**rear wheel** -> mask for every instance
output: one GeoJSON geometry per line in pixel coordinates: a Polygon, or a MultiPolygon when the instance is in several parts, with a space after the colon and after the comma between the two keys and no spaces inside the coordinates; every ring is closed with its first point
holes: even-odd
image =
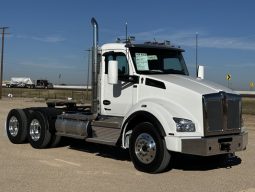
{"type": "Polygon", "coordinates": [[[53,148],[58,146],[60,142],[62,137],[57,135],[53,134],[50,142],[49,147],[53,148]]]}
{"type": "Polygon", "coordinates": [[[43,107],[39,108],[41,107],[37,108],[35,108],[32,110],[37,111],[38,111],[42,113],[47,120],[48,121],[48,125],[49,131],[51,135],[51,139],[49,145],[48,143],[48,147],[57,147],[59,144],[61,140],[61,136],[56,135],[55,122],[58,114],[59,116],[63,111],[64,110],[53,108],[43,107]]]}
{"type": "Polygon", "coordinates": [[[37,148],[45,148],[49,145],[51,138],[51,134],[49,131],[49,122],[47,117],[42,113],[38,111],[33,111],[31,114],[28,129],[28,139],[32,147],[37,148]]]}
{"type": "Polygon", "coordinates": [[[12,109],[9,113],[7,117],[7,121],[6,126],[7,135],[10,141],[15,144],[19,144],[24,143],[27,137],[27,133],[28,119],[24,110],[20,109],[12,109]]]}
{"type": "Polygon", "coordinates": [[[63,111],[61,109],[51,108],[45,108],[40,111],[47,117],[49,125],[49,129],[51,134],[51,140],[49,144],[49,147],[56,147],[58,146],[60,142],[62,137],[55,134],[56,132],[55,126],[55,122],[57,118],[57,114],[58,115],[62,114],[63,111]]]}
{"type": "Polygon", "coordinates": [[[137,169],[144,172],[152,173],[156,173],[164,171],[168,165],[170,161],[170,153],[167,151],[164,140],[160,137],[159,133],[155,129],[154,125],[148,122],[144,122],[139,124],[134,128],[130,140],[130,145],[129,149],[131,158],[133,163],[136,168],[137,169]]]}

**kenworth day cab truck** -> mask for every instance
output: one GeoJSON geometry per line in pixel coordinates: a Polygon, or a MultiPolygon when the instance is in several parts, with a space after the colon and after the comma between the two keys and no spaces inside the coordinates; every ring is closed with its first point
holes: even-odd
{"type": "Polygon", "coordinates": [[[190,77],[182,54],[184,50],[167,44],[154,43],[136,44],[131,42],[106,44],[99,47],[98,42],[98,24],[92,17],[93,33],[92,62],[93,66],[92,73],[92,97],[91,106],[80,106],[71,101],[47,101],[48,107],[44,107],[20,109],[13,109],[8,113],[6,128],[9,140],[14,143],[22,143],[27,139],[34,148],[43,148],[56,146],[62,136],[80,139],[90,142],[122,147],[129,150],[131,159],[134,165],[138,170],[150,173],[156,173],[164,171],[168,165],[174,152],[204,156],[210,156],[235,153],[237,151],[245,150],[248,142],[248,134],[245,130],[242,123],[241,97],[230,89],[202,79],[190,77]]]}

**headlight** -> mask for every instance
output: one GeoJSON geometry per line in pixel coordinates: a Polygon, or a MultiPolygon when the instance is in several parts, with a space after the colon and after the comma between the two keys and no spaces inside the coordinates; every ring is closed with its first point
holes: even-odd
{"type": "Polygon", "coordinates": [[[174,122],[175,120],[176,126],[176,131],[179,132],[194,132],[196,131],[195,126],[195,125],[191,120],[180,118],[173,118],[174,122]]]}

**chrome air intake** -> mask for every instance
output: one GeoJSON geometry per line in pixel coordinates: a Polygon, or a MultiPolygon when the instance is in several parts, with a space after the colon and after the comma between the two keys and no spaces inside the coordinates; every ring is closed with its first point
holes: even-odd
{"type": "Polygon", "coordinates": [[[203,100],[204,122],[204,130],[205,136],[220,135],[224,135],[236,133],[240,133],[241,129],[242,114],[241,105],[241,97],[238,95],[221,92],[219,93],[203,95],[203,100]]]}

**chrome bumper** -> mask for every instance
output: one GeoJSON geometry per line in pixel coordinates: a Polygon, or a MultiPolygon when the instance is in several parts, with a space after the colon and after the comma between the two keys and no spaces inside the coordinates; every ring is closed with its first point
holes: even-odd
{"type": "Polygon", "coordinates": [[[181,144],[182,142],[182,153],[184,153],[203,156],[208,156],[221,154],[228,153],[233,153],[237,151],[240,151],[245,150],[248,143],[248,134],[249,133],[245,132],[237,135],[219,136],[195,139],[182,139],[181,144]]]}

